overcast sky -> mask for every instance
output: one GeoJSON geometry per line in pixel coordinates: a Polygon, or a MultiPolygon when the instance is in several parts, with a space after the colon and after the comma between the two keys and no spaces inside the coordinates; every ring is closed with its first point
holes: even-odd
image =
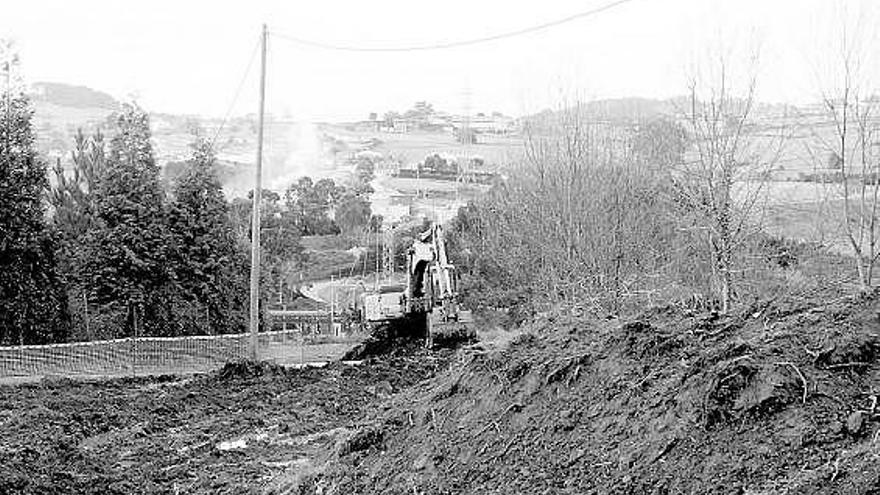
{"type": "MultiPolygon", "coordinates": [[[[558,104],[563,99],[633,96],[668,97],[684,93],[691,67],[719,45],[748,51],[760,45],[759,89],[762,101],[806,102],[816,99],[816,61],[829,54],[827,38],[835,13],[833,0],[634,0],[601,13],[536,33],[476,46],[427,52],[395,53],[357,53],[329,51],[298,45],[280,38],[270,38],[268,74],[268,111],[305,120],[365,119],[369,111],[404,110],[418,100],[427,100],[444,110],[498,111],[518,115],[558,104]]],[[[148,1],[31,0],[7,2],[0,17],[0,36],[15,39],[21,56],[26,81],[53,81],[86,85],[122,98],[133,97],[151,111],[224,115],[257,42],[261,23],[268,23],[270,31],[331,43],[376,47],[444,42],[486,36],[539,24],[611,3],[607,0],[514,1],[510,0],[448,0],[441,2],[404,0],[240,1],[152,0],[148,1]]],[[[251,113],[256,107],[258,65],[255,60],[233,113],[251,113]]],[[[847,0],[847,9],[876,2],[847,0]]]]}

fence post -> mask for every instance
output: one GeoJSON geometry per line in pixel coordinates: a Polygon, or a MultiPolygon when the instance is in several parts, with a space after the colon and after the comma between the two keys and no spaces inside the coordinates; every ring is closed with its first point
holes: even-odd
{"type": "Polygon", "coordinates": [[[130,355],[131,363],[131,372],[133,377],[136,376],[137,354],[138,351],[137,346],[138,324],[138,316],[137,307],[134,307],[132,311],[133,311],[133,337],[131,343],[131,357],[130,355]]]}
{"type": "Polygon", "coordinates": [[[89,315],[88,308],[88,302],[87,295],[84,290],[82,294],[84,303],[84,315],[85,319],[86,335],[88,340],[93,340],[90,329],[89,315]]]}
{"type": "Polygon", "coordinates": [[[301,367],[304,367],[305,363],[304,358],[305,336],[305,325],[300,321],[300,341],[301,367]]]}

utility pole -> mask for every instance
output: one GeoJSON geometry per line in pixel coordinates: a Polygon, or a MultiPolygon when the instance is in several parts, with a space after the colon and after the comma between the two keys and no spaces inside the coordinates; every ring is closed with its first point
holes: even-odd
{"type": "Polygon", "coordinates": [[[10,143],[11,135],[10,113],[12,86],[12,77],[13,63],[17,63],[17,57],[13,57],[13,46],[11,41],[5,41],[1,47],[3,58],[4,56],[3,67],[5,74],[5,85],[4,89],[5,109],[5,154],[4,158],[10,161],[11,153],[10,143]]]}
{"type": "Polygon", "coordinates": [[[267,26],[263,23],[261,37],[261,65],[259,99],[258,135],[255,174],[255,182],[253,194],[252,219],[251,266],[250,279],[250,358],[255,361],[258,359],[259,296],[260,270],[260,238],[261,178],[264,124],[265,90],[267,43],[267,26]]]}
{"type": "Polygon", "coordinates": [[[329,333],[333,334],[333,330],[335,326],[335,317],[336,319],[335,310],[335,290],[334,275],[331,275],[330,290],[331,290],[330,303],[330,326],[329,333]]]}
{"type": "MultiPolygon", "coordinates": [[[[470,152],[472,132],[471,127],[471,91],[468,79],[464,91],[464,111],[462,127],[462,133],[464,148],[464,155],[458,167],[455,184],[455,203],[457,206],[460,200],[459,191],[459,186],[463,179],[466,171],[470,164],[470,152]]],[[[472,136],[475,138],[475,134],[472,136]]]]}
{"type": "Polygon", "coordinates": [[[88,302],[87,295],[84,290],[82,294],[84,305],[84,320],[86,329],[86,333],[88,340],[92,340],[92,336],[90,330],[90,326],[88,308],[88,302]]]}
{"type": "Polygon", "coordinates": [[[379,280],[380,276],[380,258],[381,254],[380,249],[380,234],[378,231],[375,233],[376,247],[375,251],[376,263],[376,272],[375,274],[376,278],[376,282],[375,287],[378,293],[380,282],[379,280]]]}
{"type": "Polygon", "coordinates": [[[388,282],[394,279],[394,234],[393,227],[385,225],[383,229],[383,240],[384,244],[383,253],[383,267],[384,277],[388,282]]]}

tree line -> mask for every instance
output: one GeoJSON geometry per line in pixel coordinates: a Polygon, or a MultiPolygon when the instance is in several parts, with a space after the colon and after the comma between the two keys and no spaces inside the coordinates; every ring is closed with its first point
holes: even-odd
{"type": "Polygon", "coordinates": [[[757,109],[755,70],[732,71],[729,58],[720,57],[689,81],[687,96],[676,100],[670,114],[620,126],[578,103],[563,108],[546,120],[526,122],[525,159],[486,195],[460,209],[450,228],[450,241],[463,269],[463,291],[473,305],[527,312],[563,304],[604,315],[642,309],[654,303],[685,303],[726,313],[736,306],[786,294],[851,288],[863,293],[873,290],[873,270],[878,260],[880,186],[872,178],[880,169],[880,161],[870,148],[878,136],[875,114],[879,100],[861,88],[870,87],[865,74],[856,74],[854,60],[842,59],[837,84],[823,89],[822,112],[833,125],[829,133],[803,123],[809,154],[818,161],[835,152],[835,167],[843,172],[838,194],[816,202],[817,214],[809,221],[838,233],[832,244],[820,245],[773,236],[766,228],[773,194],[771,179],[795,129],[783,124],[767,125],[767,109],[757,109]],[[798,263],[807,252],[826,263],[798,263]],[[849,273],[831,273],[846,263],[855,268],[849,273]]]}
{"type": "MultiPolygon", "coordinates": [[[[133,336],[170,336],[244,331],[247,321],[251,199],[226,199],[216,174],[217,158],[209,141],[195,134],[191,153],[180,176],[165,190],[151,142],[149,116],[137,105],[126,105],[109,120],[109,137],[99,130],[89,135],[78,131],[67,168],[59,158],[51,169],[37,151],[31,122],[33,111],[25,94],[9,94],[0,99],[0,302],[0,345],[36,344],[133,336]]],[[[299,239],[305,235],[333,235],[365,228],[372,218],[367,195],[371,191],[360,182],[349,189],[329,179],[313,180],[305,176],[282,192],[264,191],[262,207],[263,297],[270,301],[290,272],[308,261],[299,239]]]]}

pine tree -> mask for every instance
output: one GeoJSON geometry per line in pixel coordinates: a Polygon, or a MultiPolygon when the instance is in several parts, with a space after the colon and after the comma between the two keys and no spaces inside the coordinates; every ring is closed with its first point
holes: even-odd
{"type": "Polygon", "coordinates": [[[54,209],[53,222],[57,232],[68,242],[78,242],[90,230],[97,226],[97,213],[96,190],[105,166],[105,158],[103,136],[99,129],[94,135],[87,137],[80,128],[75,137],[74,149],[71,156],[73,166],[72,175],[66,173],[59,158],[54,169],[55,185],[50,192],[50,201],[54,209]]]}
{"type": "Polygon", "coordinates": [[[32,111],[25,95],[12,95],[9,87],[0,98],[0,344],[25,344],[63,341],[67,339],[68,321],[63,291],[55,266],[53,241],[44,222],[45,210],[43,195],[48,187],[45,163],[39,158],[35,148],[31,125],[32,111]]]}
{"type": "Polygon", "coordinates": [[[103,134],[99,131],[87,138],[80,128],[75,137],[75,147],[71,154],[73,173],[66,173],[59,158],[53,170],[56,179],[48,197],[52,206],[52,226],[56,241],[56,257],[60,274],[66,288],[68,305],[72,314],[72,336],[77,339],[92,339],[98,329],[91,321],[96,315],[90,313],[85,281],[79,279],[78,274],[88,273],[80,267],[87,263],[84,256],[89,252],[84,248],[87,234],[99,226],[96,190],[105,166],[105,156],[103,134]]]}
{"type": "Polygon", "coordinates": [[[247,314],[247,256],[238,248],[228,205],[216,174],[216,158],[209,143],[199,137],[193,145],[193,158],[186,163],[186,168],[174,187],[174,199],[169,209],[169,225],[176,249],[176,272],[178,281],[188,298],[197,302],[204,311],[208,333],[224,333],[243,331],[247,314]]]}
{"type": "Polygon", "coordinates": [[[173,333],[171,326],[171,305],[173,274],[167,261],[172,251],[165,223],[164,196],[160,183],[160,172],[153,155],[148,115],[137,106],[127,104],[116,119],[116,133],[111,140],[106,165],[96,191],[96,201],[98,226],[87,234],[88,261],[79,276],[90,287],[91,299],[119,317],[117,335],[167,335],[173,333]]]}

